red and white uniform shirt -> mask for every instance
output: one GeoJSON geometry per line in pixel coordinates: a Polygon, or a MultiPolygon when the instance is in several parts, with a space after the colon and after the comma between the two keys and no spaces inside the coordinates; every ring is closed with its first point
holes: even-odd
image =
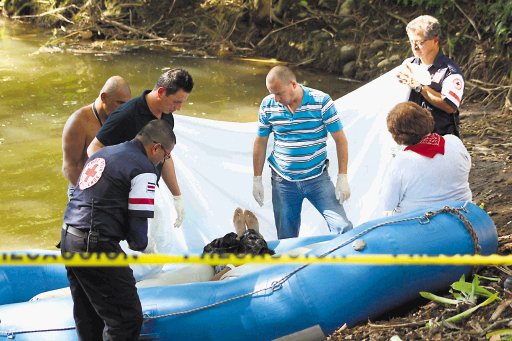
{"type": "MultiPolygon", "coordinates": [[[[464,84],[463,74],[458,65],[440,51],[439,52],[433,63],[428,69],[431,76],[431,84],[428,86],[441,94],[444,101],[453,108],[454,113],[448,113],[438,108],[430,103],[419,93],[412,91],[409,100],[414,102],[431,112],[435,122],[434,132],[440,135],[453,134],[459,137],[459,114],[458,110],[463,96],[464,84]]],[[[405,62],[421,65],[421,60],[418,58],[408,58],[405,62]]]]}
{"type": "Polygon", "coordinates": [[[157,177],[155,167],[147,157],[141,142],[135,139],[124,143],[103,148],[89,158],[79,178],[77,185],[67,206],[64,216],[64,223],[83,230],[88,230],[92,227],[99,231],[101,235],[120,240],[129,238],[136,239],[144,244],[147,239],[145,228],[138,231],[130,231],[136,226],[140,226],[140,218],[153,218],[154,212],[154,200],[157,177]]]}

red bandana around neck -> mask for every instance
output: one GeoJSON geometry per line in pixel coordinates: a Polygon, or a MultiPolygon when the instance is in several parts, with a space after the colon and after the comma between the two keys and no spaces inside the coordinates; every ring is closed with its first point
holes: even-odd
{"type": "Polygon", "coordinates": [[[406,147],[404,150],[410,150],[421,155],[427,157],[432,158],[438,153],[444,156],[445,146],[445,141],[444,137],[436,133],[433,133],[426,136],[417,144],[406,147]]]}

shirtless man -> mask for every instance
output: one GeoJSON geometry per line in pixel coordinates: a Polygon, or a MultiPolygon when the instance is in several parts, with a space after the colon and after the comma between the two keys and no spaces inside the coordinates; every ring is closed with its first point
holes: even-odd
{"type": "Polygon", "coordinates": [[[127,82],[121,76],[112,76],[106,82],[94,102],[75,111],[68,119],[64,127],[62,137],[63,162],[62,167],[63,174],[69,182],[68,196],[70,196],[87,159],[87,148],[109,115],[121,105],[126,102],[131,98],[131,91],[127,82]]]}

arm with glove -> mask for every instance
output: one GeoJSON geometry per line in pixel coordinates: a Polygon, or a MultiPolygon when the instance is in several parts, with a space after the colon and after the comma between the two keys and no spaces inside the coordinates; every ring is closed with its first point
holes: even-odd
{"type": "Polygon", "coordinates": [[[339,200],[340,204],[349,199],[351,193],[348,181],[347,173],[348,161],[348,142],[343,130],[339,130],[331,133],[336,145],[337,156],[338,162],[338,173],[335,191],[337,200],[339,200]]]}
{"type": "Polygon", "coordinates": [[[182,224],[185,216],[185,212],[181,192],[177,181],[175,169],[172,157],[164,162],[162,169],[162,177],[165,183],[173,195],[173,200],[176,211],[177,217],[173,227],[179,228],[182,224]]]}
{"type": "Polygon", "coordinates": [[[401,66],[398,71],[397,77],[400,83],[406,84],[413,90],[417,92],[422,92],[422,88],[431,84],[431,77],[428,71],[424,66],[412,63],[410,61],[406,60],[401,66]]]}
{"type": "MultiPolygon", "coordinates": [[[[404,62],[397,76],[400,82],[409,86],[411,90],[421,94],[426,101],[447,113],[455,113],[457,110],[446,102],[442,93],[435,90],[431,87],[431,77],[427,69],[420,65],[404,62]]],[[[463,84],[462,77],[460,77],[461,84],[463,84]]]]}
{"type": "Polygon", "coordinates": [[[266,150],[269,137],[267,136],[257,136],[254,143],[253,150],[253,169],[254,173],[253,184],[253,195],[255,199],[260,206],[263,206],[264,200],[264,190],[262,181],[262,177],[263,167],[265,162],[266,150]]]}

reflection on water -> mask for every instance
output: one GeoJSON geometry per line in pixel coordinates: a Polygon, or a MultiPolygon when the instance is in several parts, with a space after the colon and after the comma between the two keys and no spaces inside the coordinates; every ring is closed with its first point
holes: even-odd
{"type": "MultiPolygon", "coordinates": [[[[130,84],[133,95],[138,95],[145,89],[152,88],[159,75],[167,68],[184,67],[194,76],[195,87],[187,103],[179,114],[218,120],[245,122],[256,121],[259,102],[268,93],[265,87],[265,75],[273,64],[264,62],[237,60],[224,60],[193,58],[178,58],[162,52],[132,52],[121,55],[89,55],[66,53],[38,53],[39,47],[46,37],[29,26],[11,23],[0,18],[0,195],[3,199],[0,208],[2,232],[0,251],[33,248],[52,248],[59,238],[62,213],[66,203],[66,183],[61,172],[61,134],[64,123],[71,113],[94,100],[106,79],[115,74],[122,75],[130,84]]],[[[309,86],[324,90],[336,99],[357,86],[340,80],[334,75],[305,72],[298,72],[299,81],[309,86]]]]}

